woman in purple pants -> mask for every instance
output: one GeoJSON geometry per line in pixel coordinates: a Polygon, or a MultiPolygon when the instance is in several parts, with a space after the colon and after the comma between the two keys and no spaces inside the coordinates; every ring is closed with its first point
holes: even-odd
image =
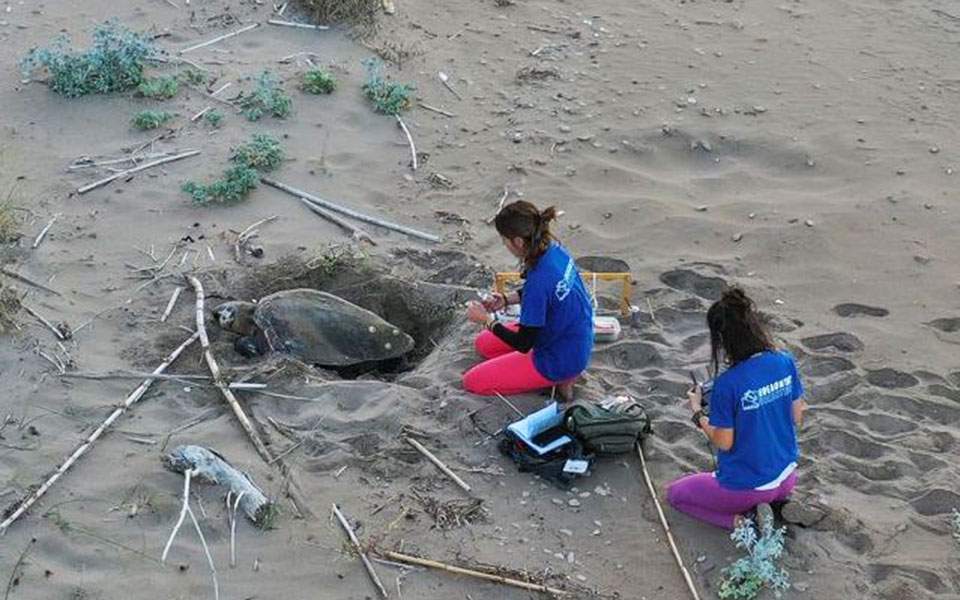
{"type": "Polygon", "coordinates": [[[786,500],[796,484],[798,451],[796,431],[801,424],[806,404],[802,398],[803,388],[792,355],[776,349],[751,301],[741,289],[727,290],[709,309],[707,315],[714,372],[718,372],[721,361],[728,367],[714,381],[707,408],[703,404],[701,387],[696,385],[688,394],[694,423],[718,449],[716,471],[685,476],[670,483],[667,489],[667,500],[674,508],[695,518],[729,530],[736,527],[744,516],[756,511],[764,521],[772,516],[768,503],[786,500]]]}

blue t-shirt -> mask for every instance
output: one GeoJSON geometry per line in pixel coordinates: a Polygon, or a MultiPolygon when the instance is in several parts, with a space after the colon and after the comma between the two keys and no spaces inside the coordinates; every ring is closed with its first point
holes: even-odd
{"type": "Polygon", "coordinates": [[[541,328],[532,350],[534,365],[539,373],[547,379],[557,382],[572,378],[584,371],[588,365],[593,346],[593,309],[591,301],[572,257],[560,244],[553,243],[533,268],[528,271],[522,293],[520,321],[522,325],[541,328]]]}
{"type": "Polygon", "coordinates": [[[765,351],[741,362],[723,372],[715,381],[709,400],[709,423],[716,428],[734,428],[734,443],[730,451],[718,451],[716,477],[722,487],[738,490],[753,489],[773,481],[792,463],[799,457],[792,408],[793,402],[801,398],[803,389],[792,355],[784,351],[765,351]]]}

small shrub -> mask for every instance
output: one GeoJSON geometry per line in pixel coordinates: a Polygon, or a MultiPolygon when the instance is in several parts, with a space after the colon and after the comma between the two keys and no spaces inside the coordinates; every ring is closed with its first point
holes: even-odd
{"type": "Polygon", "coordinates": [[[306,92],[312,94],[330,94],[336,89],[336,81],[331,73],[323,69],[313,69],[308,71],[304,74],[302,88],[306,92]]]}
{"type": "Polygon", "coordinates": [[[766,527],[759,538],[750,519],[744,519],[731,535],[731,539],[735,542],[737,547],[747,551],[747,556],[741,558],[724,570],[718,595],[722,599],[745,600],[753,599],[766,587],[773,589],[777,598],[789,585],[788,573],[777,566],[776,562],[783,553],[785,528],[775,529],[771,526],[766,527]]]}
{"type": "Polygon", "coordinates": [[[160,111],[146,110],[138,113],[133,118],[132,123],[135,128],[142,130],[149,130],[158,128],[172,119],[175,115],[165,111],[160,111]]]}
{"type": "Polygon", "coordinates": [[[6,244],[14,242],[20,239],[19,227],[19,223],[9,199],[0,204],[0,244],[6,244]]]}
{"type": "Polygon", "coordinates": [[[181,189],[190,195],[195,203],[205,205],[212,203],[234,203],[245,199],[249,192],[255,188],[259,180],[259,175],[256,170],[245,166],[235,166],[224,172],[223,178],[206,185],[196,183],[191,181],[184,184],[181,189]]]}
{"type": "Polygon", "coordinates": [[[20,307],[20,297],[14,289],[6,285],[4,281],[0,279],[0,334],[8,332],[16,327],[16,315],[20,307]]]}
{"type": "Polygon", "coordinates": [[[410,95],[413,89],[410,85],[393,82],[384,79],[382,74],[383,63],[376,59],[368,59],[363,63],[367,70],[367,79],[363,86],[363,91],[365,95],[377,111],[386,114],[395,115],[408,108],[410,104],[410,95]]]}
{"type": "Polygon", "coordinates": [[[205,121],[210,125],[215,128],[219,128],[221,126],[224,116],[222,112],[215,110],[211,110],[204,114],[205,121]]]}
{"type": "Polygon", "coordinates": [[[64,36],[57,37],[49,48],[34,48],[20,63],[21,70],[27,78],[38,69],[45,68],[50,74],[49,85],[53,91],[68,97],[76,97],[97,93],[109,93],[128,90],[137,87],[143,80],[144,60],[155,50],[149,39],[122,26],[115,20],[110,20],[94,28],[92,46],[85,50],[76,50],[69,47],[69,39],[64,36]]]}
{"type": "Polygon", "coordinates": [[[268,71],[264,71],[258,78],[255,90],[250,94],[240,98],[239,105],[245,117],[251,121],[259,120],[263,115],[268,113],[278,118],[286,118],[291,113],[292,100],[285,92],[275,77],[268,71]]]}
{"type": "Polygon", "coordinates": [[[169,99],[175,97],[179,90],[179,84],[176,78],[172,76],[164,76],[144,80],[138,85],[137,92],[142,96],[153,99],[169,99]]]}
{"type": "Polygon", "coordinates": [[[263,134],[254,134],[250,143],[242,145],[234,149],[231,160],[235,165],[262,171],[271,171],[280,165],[284,158],[284,153],[279,141],[271,136],[263,134]]]}

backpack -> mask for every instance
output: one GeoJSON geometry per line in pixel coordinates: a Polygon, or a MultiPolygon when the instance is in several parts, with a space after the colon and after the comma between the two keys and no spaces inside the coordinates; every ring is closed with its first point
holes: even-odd
{"type": "Polygon", "coordinates": [[[566,429],[576,436],[587,452],[602,455],[620,454],[633,451],[635,444],[652,432],[650,419],[643,406],[631,398],[624,396],[604,400],[602,405],[590,402],[576,403],[567,410],[564,422],[566,429]]]}
{"type": "Polygon", "coordinates": [[[497,446],[500,452],[511,459],[517,465],[520,472],[529,472],[537,475],[562,489],[568,489],[579,474],[566,472],[564,468],[568,460],[575,459],[589,461],[583,454],[583,447],[574,435],[571,442],[543,455],[539,455],[534,451],[520,438],[510,430],[504,430],[503,437],[497,446]]]}

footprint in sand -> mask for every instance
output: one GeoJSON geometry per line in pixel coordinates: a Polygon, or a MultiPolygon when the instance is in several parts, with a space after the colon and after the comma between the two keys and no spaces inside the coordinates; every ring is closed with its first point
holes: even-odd
{"type": "Polygon", "coordinates": [[[954,333],[960,331],[960,318],[939,318],[925,324],[942,332],[949,333],[954,333]]]}
{"type": "Polygon", "coordinates": [[[713,301],[719,299],[722,293],[727,288],[727,282],[722,278],[702,275],[694,271],[686,269],[677,269],[660,274],[660,281],[674,289],[694,294],[702,298],[713,301]]]}
{"type": "Polygon", "coordinates": [[[852,334],[845,332],[837,332],[802,338],[801,343],[808,348],[815,351],[820,351],[828,349],[832,349],[843,352],[856,352],[864,349],[864,345],[861,340],[852,334]]]}
{"type": "Polygon", "coordinates": [[[914,375],[896,370],[891,368],[883,368],[867,372],[866,378],[868,382],[879,387],[889,389],[908,388],[919,384],[919,380],[914,375]]]}
{"type": "Polygon", "coordinates": [[[955,507],[960,506],[960,495],[952,491],[944,489],[932,489],[910,502],[916,511],[923,516],[932,516],[937,515],[950,514],[955,507]]]}
{"type": "Polygon", "coordinates": [[[884,317],[889,314],[889,310],[880,307],[876,307],[855,303],[844,303],[835,306],[833,309],[835,313],[842,317],[872,316],[873,317],[884,317]]]}

